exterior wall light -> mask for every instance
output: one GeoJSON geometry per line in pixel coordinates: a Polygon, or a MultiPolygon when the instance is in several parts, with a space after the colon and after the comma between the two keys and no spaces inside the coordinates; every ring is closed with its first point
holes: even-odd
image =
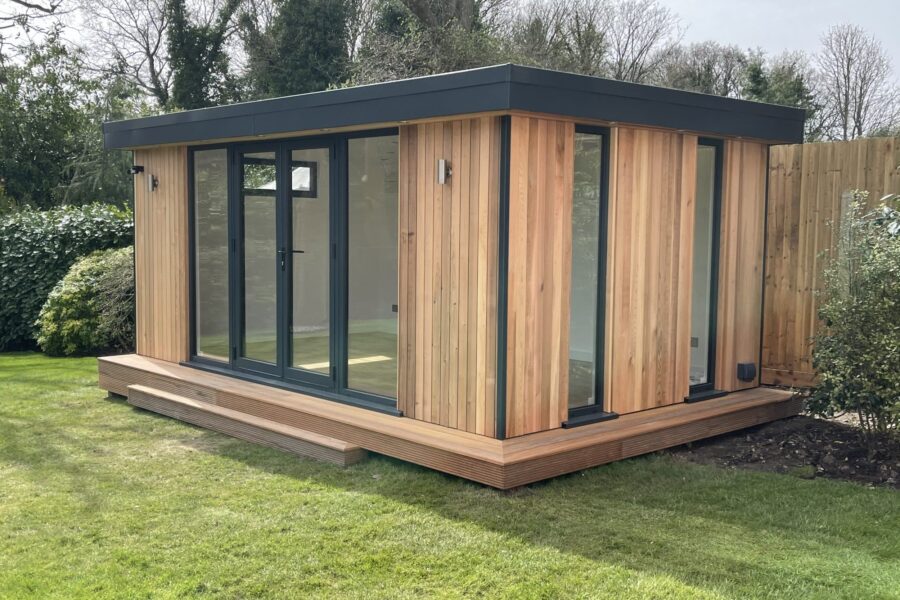
{"type": "Polygon", "coordinates": [[[447,183],[447,179],[451,177],[452,173],[452,169],[450,163],[445,159],[439,159],[437,163],[437,179],[439,184],[443,185],[447,183]]]}

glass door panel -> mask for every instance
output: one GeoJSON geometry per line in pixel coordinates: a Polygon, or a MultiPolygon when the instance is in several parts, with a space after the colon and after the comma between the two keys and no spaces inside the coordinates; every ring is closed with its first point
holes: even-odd
{"type": "Polygon", "coordinates": [[[241,301],[239,357],[277,367],[278,361],[278,288],[279,266],[277,247],[277,194],[278,190],[276,152],[240,153],[241,253],[241,301]]]}
{"type": "Polygon", "coordinates": [[[391,135],[351,139],[348,144],[348,309],[347,386],[356,391],[396,399],[398,368],[398,252],[399,184],[398,137],[391,135]]]}
{"type": "Polygon", "coordinates": [[[692,286],[690,383],[692,391],[701,391],[706,388],[712,389],[714,384],[713,378],[715,335],[716,265],[718,217],[717,212],[719,146],[700,143],[697,153],[697,164],[692,286]]]}
{"type": "Polygon", "coordinates": [[[569,409],[579,409],[597,405],[597,314],[601,211],[601,177],[603,161],[603,139],[600,134],[577,132],[575,136],[574,177],[572,219],[572,248],[569,349],[569,409]]]}
{"type": "Polygon", "coordinates": [[[330,234],[331,193],[330,148],[292,149],[290,159],[291,197],[290,202],[290,253],[291,269],[289,322],[290,334],[290,366],[295,369],[332,377],[331,314],[331,272],[332,256],[330,234]]]}

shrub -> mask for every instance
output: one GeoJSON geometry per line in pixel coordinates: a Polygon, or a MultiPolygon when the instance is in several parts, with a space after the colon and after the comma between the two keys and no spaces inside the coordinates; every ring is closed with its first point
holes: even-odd
{"type": "Polygon", "coordinates": [[[52,290],[41,310],[37,325],[39,329],[38,342],[42,350],[49,355],[87,355],[110,351],[129,351],[134,346],[134,290],[133,247],[126,248],[100,251],[78,260],[52,290]]]}
{"type": "Polygon", "coordinates": [[[900,212],[887,203],[897,204],[898,197],[885,198],[886,203],[874,211],[864,212],[866,193],[854,192],[853,201],[842,222],[836,253],[827,261],[824,273],[824,288],[820,294],[819,316],[824,325],[814,340],[813,360],[821,382],[809,399],[808,406],[813,413],[828,417],[843,412],[856,413],[864,433],[897,431],[900,421],[900,212]]]}
{"type": "Polygon", "coordinates": [[[94,204],[80,207],[64,207],[43,212],[27,209],[0,216],[0,350],[34,347],[36,336],[35,322],[49,292],[78,258],[97,250],[120,247],[130,244],[133,238],[133,226],[130,210],[117,208],[109,205],[94,204]]]}

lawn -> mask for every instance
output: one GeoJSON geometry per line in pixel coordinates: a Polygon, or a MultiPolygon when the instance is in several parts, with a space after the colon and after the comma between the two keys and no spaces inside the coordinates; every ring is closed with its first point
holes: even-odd
{"type": "Polygon", "coordinates": [[[900,493],[855,484],[687,464],[665,454],[629,460],[505,493],[379,456],[346,470],[242,442],[135,409],[97,389],[93,359],[50,359],[34,354],[0,354],[0,597],[186,597],[419,598],[424,596],[505,598],[900,598],[900,493]]]}

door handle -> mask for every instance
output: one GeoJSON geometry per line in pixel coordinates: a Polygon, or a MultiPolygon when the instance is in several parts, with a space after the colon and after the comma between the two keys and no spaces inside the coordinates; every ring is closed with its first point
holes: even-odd
{"type": "Polygon", "coordinates": [[[286,266],[286,251],[283,247],[276,252],[279,256],[280,267],[282,271],[284,271],[286,266]]]}

